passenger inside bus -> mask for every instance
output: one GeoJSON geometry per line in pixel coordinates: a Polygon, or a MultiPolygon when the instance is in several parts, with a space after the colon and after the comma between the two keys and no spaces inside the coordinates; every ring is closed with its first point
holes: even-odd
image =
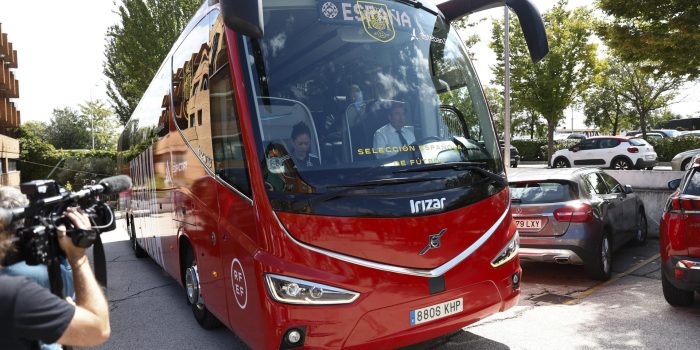
{"type": "Polygon", "coordinates": [[[391,104],[391,109],[387,117],[389,122],[375,131],[373,139],[373,148],[379,150],[379,153],[376,155],[378,159],[382,159],[391,157],[399,152],[400,147],[409,145],[415,142],[416,138],[412,126],[406,126],[406,108],[403,102],[392,101],[391,104]]]}
{"type": "Polygon", "coordinates": [[[311,145],[311,133],[309,127],[302,121],[293,126],[291,136],[293,147],[292,156],[295,166],[299,169],[303,169],[311,167],[319,166],[320,164],[318,156],[310,153],[311,145]]]}

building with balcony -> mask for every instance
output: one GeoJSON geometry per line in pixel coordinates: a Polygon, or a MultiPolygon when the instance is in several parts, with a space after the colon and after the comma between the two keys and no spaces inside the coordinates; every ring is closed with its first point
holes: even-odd
{"type": "Polygon", "coordinates": [[[18,65],[17,60],[17,51],[13,49],[12,43],[8,41],[8,35],[3,32],[1,22],[0,25],[0,185],[20,186],[20,174],[18,165],[19,161],[19,143],[16,137],[16,130],[20,125],[20,113],[16,108],[13,100],[19,98],[19,83],[13,74],[18,65]]]}

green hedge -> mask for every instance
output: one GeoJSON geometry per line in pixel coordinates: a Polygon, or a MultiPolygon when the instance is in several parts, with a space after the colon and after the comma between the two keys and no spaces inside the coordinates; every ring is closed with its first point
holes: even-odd
{"type": "Polygon", "coordinates": [[[692,136],[680,136],[682,137],[665,138],[649,141],[649,143],[653,145],[659,162],[669,162],[677,154],[686,151],[700,148],[700,138],[692,136]]]}
{"type": "Polygon", "coordinates": [[[47,178],[56,164],[63,159],[61,163],[52,174],[50,178],[65,186],[69,184],[75,188],[79,188],[92,180],[96,180],[116,174],[116,151],[92,150],[56,150],[52,145],[47,144],[36,138],[25,136],[19,138],[20,146],[20,158],[21,182],[25,182],[47,178]]]}
{"type": "MultiPolygon", "coordinates": [[[[547,139],[534,139],[532,140],[528,139],[526,140],[513,140],[511,144],[517,148],[521,157],[521,161],[547,161],[547,139]]],[[[580,142],[580,140],[554,140],[554,151],[561,149],[568,148],[580,142]]]]}

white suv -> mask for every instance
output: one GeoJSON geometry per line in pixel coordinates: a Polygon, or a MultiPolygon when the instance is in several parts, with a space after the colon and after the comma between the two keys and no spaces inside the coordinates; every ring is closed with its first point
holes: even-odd
{"type": "Polygon", "coordinates": [[[553,154],[551,167],[558,168],[576,166],[589,166],[608,167],[621,170],[630,169],[647,169],[651,170],[657,163],[657,156],[653,147],[646,141],[640,138],[634,138],[611,136],[600,136],[598,137],[591,137],[568,149],[559,150],[553,154]]]}

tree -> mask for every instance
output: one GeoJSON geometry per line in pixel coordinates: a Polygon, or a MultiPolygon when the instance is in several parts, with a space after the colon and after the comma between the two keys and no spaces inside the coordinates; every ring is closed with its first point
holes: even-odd
{"type": "Polygon", "coordinates": [[[166,55],[184,27],[202,3],[202,0],[123,0],[118,9],[121,22],[110,27],[107,32],[107,41],[105,49],[106,61],[104,65],[104,73],[109,80],[107,84],[107,94],[121,124],[125,125],[166,55]]]}
{"type": "Polygon", "coordinates": [[[90,127],[89,122],[85,118],[81,118],[78,111],[69,107],[55,108],[52,113],[53,115],[47,128],[47,139],[48,143],[53,145],[56,149],[81,149],[90,148],[90,127]]]}
{"type": "Polygon", "coordinates": [[[607,67],[597,76],[593,85],[586,93],[584,98],[585,104],[584,112],[587,125],[595,124],[605,131],[610,131],[615,135],[621,127],[630,128],[640,128],[645,138],[648,125],[655,125],[670,117],[665,110],[675,96],[675,91],[683,82],[682,78],[674,77],[669,74],[655,74],[647,72],[640,64],[626,63],[615,57],[606,62],[607,67]]]}
{"type": "Polygon", "coordinates": [[[608,0],[599,0],[598,5],[603,12],[612,17],[601,24],[598,29],[599,34],[612,49],[624,60],[628,62],[643,62],[643,67],[649,71],[658,71],[677,76],[685,76],[698,77],[700,73],[700,7],[697,0],[640,0],[630,1],[608,0]]]}
{"type": "Polygon", "coordinates": [[[97,100],[87,101],[79,106],[81,114],[81,118],[86,119],[89,123],[91,134],[91,139],[94,139],[94,146],[92,141],[90,149],[103,150],[112,150],[116,149],[117,134],[115,131],[118,127],[118,123],[113,116],[112,110],[107,107],[104,101],[97,100]]]}
{"type": "MultiPolygon", "coordinates": [[[[564,111],[590,84],[596,63],[596,44],[589,42],[593,31],[591,13],[583,7],[568,12],[565,8],[567,1],[561,0],[552,9],[543,16],[549,42],[550,52],[540,63],[534,64],[530,59],[522,33],[514,17],[510,24],[511,62],[511,83],[513,104],[541,115],[547,121],[548,160],[553,152],[553,136],[557,125],[564,117],[564,111]]],[[[503,46],[503,27],[500,21],[494,21],[491,47],[497,52],[498,64],[492,68],[495,76],[495,83],[501,85],[504,79],[503,46]]]]}
{"type": "Polygon", "coordinates": [[[116,133],[117,123],[114,118],[111,110],[107,108],[105,102],[97,100],[83,102],[79,107],[80,111],[67,107],[54,109],[52,117],[42,136],[40,132],[40,126],[31,125],[27,131],[35,134],[40,137],[44,137],[47,142],[58,149],[92,149],[92,138],[94,134],[96,150],[112,150],[116,148],[116,133]]]}
{"type": "Polygon", "coordinates": [[[621,95],[620,76],[623,70],[622,63],[616,60],[602,62],[603,68],[600,69],[600,73],[596,75],[590,88],[585,92],[583,96],[585,123],[588,126],[596,126],[603,132],[615,135],[623,128],[629,128],[629,121],[633,115],[633,111],[629,101],[621,95]]]}
{"type": "Polygon", "coordinates": [[[676,95],[676,91],[684,81],[683,78],[675,76],[671,73],[655,74],[644,69],[641,64],[633,63],[622,66],[621,74],[617,77],[620,88],[620,93],[630,104],[636,114],[635,118],[638,118],[643,137],[646,138],[646,132],[651,118],[654,117],[653,112],[661,110],[668,106],[676,95]]]}

